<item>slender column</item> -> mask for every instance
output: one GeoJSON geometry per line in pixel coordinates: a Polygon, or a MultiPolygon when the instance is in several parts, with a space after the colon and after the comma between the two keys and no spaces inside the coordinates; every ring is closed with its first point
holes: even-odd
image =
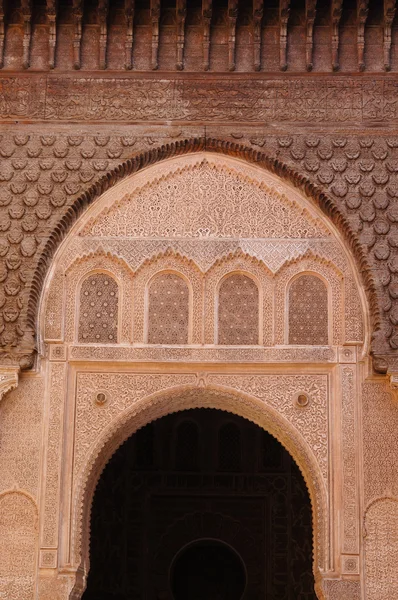
{"type": "Polygon", "coordinates": [[[186,0],[177,0],[176,5],[177,36],[177,59],[176,66],[177,70],[183,70],[184,66],[184,57],[185,35],[185,28],[186,12],[187,8],[186,4],[186,0]]]}
{"type": "Polygon", "coordinates": [[[314,25],[316,14],[316,0],[306,0],[306,67],[307,71],[312,71],[313,65],[313,39],[314,25]]]}
{"type": "Polygon", "coordinates": [[[5,35],[4,8],[4,4],[3,0],[0,0],[0,68],[3,68],[4,64],[4,47],[5,35]]]}
{"type": "Polygon", "coordinates": [[[287,71],[287,30],[288,22],[290,11],[290,0],[280,0],[279,11],[280,9],[280,71],[287,71]]]}
{"type": "Polygon", "coordinates": [[[383,41],[384,55],[384,68],[387,72],[391,70],[391,50],[392,38],[391,33],[393,21],[395,16],[396,8],[396,0],[384,0],[384,37],[383,41]]]}
{"type": "Polygon", "coordinates": [[[332,67],[333,71],[337,71],[339,68],[339,27],[342,11],[342,0],[332,0],[331,5],[331,35],[332,57],[332,67]]]}
{"type": "Polygon", "coordinates": [[[47,19],[49,27],[49,68],[52,69],[55,67],[55,58],[57,35],[56,21],[57,13],[57,0],[47,0],[47,19]]]}
{"type": "Polygon", "coordinates": [[[203,70],[208,71],[210,67],[210,32],[212,13],[212,0],[202,0],[202,9],[203,31],[203,70]]]}
{"type": "Polygon", "coordinates": [[[357,37],[358,59],[358,69],[363,72],[365,68],[364,58],[365,37],[364,37],[366,21],[368,16],[369,6],[369,0],[358,0],[357,9],[357,37]]]}
{"type": "Polygon", "coordinates": [[[98,11],[99,9],[100,35],[100,69],[106,69],[107,63],[106,56],[107,58],[107,51],[108,29],[108,24],[109,0],[99,0],[98,11]]]}
{"type": "Polygon", "coordinates": [[[132,54],[134,31],[133,27],[134,23],[135,0],[125,0],[125,13],[127,30],[126,34],[125,49],[125,69],[132,69],[132,54]]]}
{"type": "Polygon", "coordinates": [[[73,51],[74,57],[74,69],[80,69],[81,65],[81,45],[82,29],[83,7],[83,0],[73,0],[73,11],[74,33],[73,51]]]}
{"type": "Polygon", "coordinates": [[[254,67],[255,71],[260,71],[261,67],[261,29],[263,16],[264,2],[263,0],[253,0],[253,35],[254,67]]]}
{"type": "Polygon", "coordinates": [[[229,70],[234,72],[235,68],[235,58],[236,36],[236,25],[238,13],[238,0],[228,0],[228,36],[229,58],[229,70]]]}
{"type": "Polygon", "coordinates": [[[25,69],[29,68],[30,64],[31,33],[32,29],[31,25],[32,15],[32,9],[31,0],[22,0],[21,6],[22,10],[24,25],[23,48],[23,68],[25,69]]]}
{"type": "Polygon", "coordinates": [[[152,27],[152,58],[151,62],[153,71],[158,68],[158,60],[159,38],[159,32],[160,10],[160,0],[151,0],[151,6],[150,10],[152,27]]]}

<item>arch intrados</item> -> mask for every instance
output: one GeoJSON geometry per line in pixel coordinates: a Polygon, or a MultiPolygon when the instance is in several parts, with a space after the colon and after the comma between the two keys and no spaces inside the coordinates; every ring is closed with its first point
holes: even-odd
{"type": "Polygon", "coordinates": [[[54,228],[38,260],[31,287],[28,301],[27,314],[28,325],[34,328],[43,284],[50,264],[62,241],[79,218],[95,200],[112,187],[129,176],[162,161],[191,153],[208,152],[237,158],[279,177],[305,195],[325,216],[330,224],[334,225],[341,235],[350,250],[369,302],[371,323],[374,332],[380,328],[381,320],[375,281],[366,255],[356,235],[332,198],[306,177],[275,158],[243,145],[219,139],[192,138],[159,147],[135,156],[125,161],[104,176],[79,196],[54,228]]]}
{"type": "Polygon", "coordinates": [[[318,464],[308,444],[287,420],[274,409],[252,396],[221,386],[202,388],[187,386],[182,386],[151,395],[133,405],[105,430],[100,439],[90,453],[78,477],[74,497],[72,528],[71,560],[78,568],[79,575],[71,598],[78,600],[84,591],[81,576],[85,579],[89,570],[89,550],[91,511],[95,490],[104,468],[118,448],[135,432],[149,423],[168,415],[192,408],[205,408],[221,410],[245,418],[274,436],[289,453],[300,469],[307,487],[311,503],[313,528],[313,569],[316,581],[320,573],[328,570],[329,556],[328,558],[327,502],[325,486],[318,464]]]}

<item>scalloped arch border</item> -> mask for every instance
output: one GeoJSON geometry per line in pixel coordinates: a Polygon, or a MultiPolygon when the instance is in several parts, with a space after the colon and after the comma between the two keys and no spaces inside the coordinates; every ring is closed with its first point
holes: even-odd
{"type": "Polygon", "coordinates": [[[39,258],[32,280],[27,309],[27,325],[35,332],[40,297],[45,278],[53,257],[59,245],[76,221],[95,200],[114,185],[126,177],[166,159],[191,153],[204,152],[212,152],[234,157],[255,165],[284,179],[311,198],[314,202],[339,230],[348,244],[356,263],[366,291],[369,304],[371,325],[373,336],[381,327],[381,310],[374,277],[366,255],[355,233],[330,196],[300,173],[276,158],[241,144],[215,138],[197,137],[167,144],[136,155],[117,166],[79,196],[54,228],[39,258]]]}
{"type": "Polygon", "coordinates": [[[77,568],[74,589],[70,597],[74,600],[80,600],[90,565],[89,551],[91,514],[93,498],[98,482],[105,467],[118,448],[132,435],[146,424],[169,414],[177,413],[188,408],[204,408],[222,410],[245,418],[273,435],[290,454],[300,469],[307,487],[312,508],[313,534],[313,570],[317,587],[328,567],[330,558],[328,554],[329,540],[328,521],[329,517],[327,495],[324,481],[314,454],[300,433],[281,415],[273,408],[253,396],[226,386],[212,385],[203,387],[184,385],[164,389],[145,397],[125,411],[108,426],[91,450],[83,467],[76,478],[76,485],[73,495],[71,539],[71,558],[77,568]]]}

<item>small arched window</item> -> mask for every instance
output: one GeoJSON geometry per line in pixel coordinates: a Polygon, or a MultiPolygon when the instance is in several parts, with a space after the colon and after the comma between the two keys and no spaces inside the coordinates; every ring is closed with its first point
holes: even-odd
{"type": "Polygon", "coordinates": [[[241,467],[242,454],[241,445],[241,433],[239,427],[233,423],[228,423],[221,426],[219,430],[218,437],[219,470],[224,471],[240,471],[241,467]]]}
{"type": "Polygon", "coordinates": [[[189,318],[189,292],[188,285],[181,276],[173,273],[160,273],[153,278],[149,290],[148,329],[148,343],[153,344],[188,344],[189,318]]]}
{"type": "Polygon", "coordinates": [[[289,292],[289,344],[302,345],[328,345],[328,294],[326,285],[319,277],[309,274],[305,274],[300,276],[292,282],[289,292]]]}
{"type": "Polygon", "coordinates": [[[219,290],[218,309],[218,344],[223,345],[255,345],[259,343],[259,292],[256,284],[250,277],[237,273],[229,276],[222,282],[219,290]]]}
{"type": "Polygon", "coordinates": [[[175,465],[177,470],[184,471],[194,471],[198,469],[199,463],[199,434],[197,424],[192,421],[188,420],[182,422],[177,426],[176,435],[175,458],[175,465]]]}
{"type": "Polygon", "coordinates": [[[110,276],[104,273],[96,273],[86,278],[81,286],[80,297],[78,339],[79,343],[94,343],[101,344],[117,342],[118,312],[118,286],[115,280],[110,276]]]}

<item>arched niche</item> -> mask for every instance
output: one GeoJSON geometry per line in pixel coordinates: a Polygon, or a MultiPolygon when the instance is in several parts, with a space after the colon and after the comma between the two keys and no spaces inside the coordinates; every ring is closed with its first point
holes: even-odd
{"type": "Polygon", "coordinates": [[[288,421],[275,410],[253,397],[224,387],[214,386],[203,388],[185,386],[167,390],[147,397],[125,411],[106,428],[82,464],[76,479],[73,497],[72,516],[71,557],[72,566],[78,571],[72,599],[77,600],[82,596],[90,564],[89,551],[89,528],[91,507],[96,486],[104,467],[119,446],[144,425],[169,414],[191,408],[214,408],[235,414],[251,421],[271,434],[287,449],[302,472],[311,500],[313,520],[313,543],[314,559],[313,568],[316,583],[322,580],[322,574],[329,569],[329,539],[328,526],[329,510],[325,482],[317,461],[310,447],[303,437],[288,421]]]}

